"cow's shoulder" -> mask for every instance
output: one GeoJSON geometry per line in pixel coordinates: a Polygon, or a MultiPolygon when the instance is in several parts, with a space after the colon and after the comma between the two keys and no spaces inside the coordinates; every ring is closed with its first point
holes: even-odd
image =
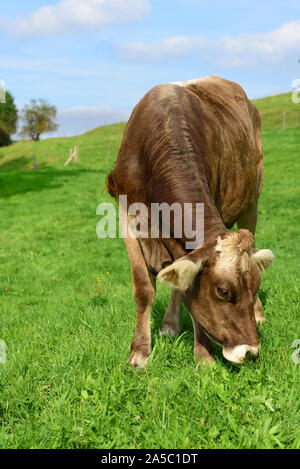
{"type": "Polygon", "coordinates": [[[222,78],[216,75],[215,74],[181,82],[175,82],[172,84],[186,89],[198,96],[203,102],[209,102],[211,106],[220,104],[225,102],[228,108],[231,104],[235,106],[238,102],[244,105],[249,102],[246,93],[240,85],[233,81],[222,78]]]}
{"type": "Polygon", "coordinates": [[[197,78],[184,81],[176,81],[169,84],[187,88],[188,87],[193,85],[196,86],[200,86],[206,83],[220,81],[224,80],[222,78],[216,75],[207,75],[209,76],[205,76],[197,78]]]}
{"type": "Polygon", "coordinates": [[[188,93],[187,89],[181,87],[174,83],[168,83],[166,84],[161,84],[154,87],[145,95],[145,101],[148,102],[150,101],[154,103],[158,103],[162,104],[166,106],[170,105],[171,106],[179,102],[181,96],[188,93]]]}

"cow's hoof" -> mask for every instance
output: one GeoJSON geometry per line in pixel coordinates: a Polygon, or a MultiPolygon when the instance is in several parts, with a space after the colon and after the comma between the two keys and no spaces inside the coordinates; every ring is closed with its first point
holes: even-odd
{"type": "Polygon", "coordinates": [[[174,338],[174,337],[178,335],[180,328],[175,326],[171,327],[173,326],[167,325],[163,325],[160,331],[160,335],[163,336],[167,336],[169,335],[174,338]]]}
{"type": "Polygon", "coordinates": [[[127,362],[130,365],[136,368],[145,368],[147,364],[150,354],[148,354],[144,352],[141,350],[136,350],[132,352],[127,362]]]}
{"type": "Polygon", "coordinates": [[[215,361],[213,357],[209,356],[205,357],[201,356],[202,357],[196,357],[195,355],[195,359],[196,367],[201,366],[213,366],[215,365],[215,361]]]}
{"type": "Polygon", "coordinates": [[[195,362],[197,366],[202,365],[206,366],[215,364],[215,361],[213,357],[205,348],[201,346],[198,346],[194,347],[194,356],[195,362]]]}

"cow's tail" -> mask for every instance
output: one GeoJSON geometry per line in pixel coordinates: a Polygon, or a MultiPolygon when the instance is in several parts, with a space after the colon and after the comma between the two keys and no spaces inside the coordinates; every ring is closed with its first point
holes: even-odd
{"type": "Polygon", "coordinates": [[[106,188],[109,193],[111,196],[116,198],[117,196],[117,190],[116,185],[113,174],[113,171],[111,171],[106,177],[106,188]]]}

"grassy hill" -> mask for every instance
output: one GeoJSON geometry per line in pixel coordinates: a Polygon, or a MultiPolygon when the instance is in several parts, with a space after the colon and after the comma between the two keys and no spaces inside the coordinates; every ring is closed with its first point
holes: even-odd
{"type": "Polygon", "coordinates": [[[292,93],[287,93],[285,94],[280,94],[256,100],[253,100],[253,102],[260,112],[262,120],[263,128],[264,130],[273,129],[282,129],[283,117],[283,112],[286,111],[286,129],[300,129],[300,103],[296,104],[292,102],[292,93]],[[298,120],[296,119],[298,114],[298,120]]]}
{"type": "Polygon", "coordinates": [[[61,168],[69,156],[69,149],[79,144],[80,149],[80,167],[98,168],[102,165],[111,163],[112,158],[116,157],[121,139],[126,124],[123,123],[113,125],[100,127],[93,130],[82,135],[68,138],[49,138],[38,142],[26,141],[19,141],[10,146],[0,148],[0,171],[7,171],[24,170],[33,168],[33,155],[35,153],[39,168],[61,168]]]}
{"type": "MultiPolygon", "coordinates": [[[[33,169],[33,154],[35,154],[40,168],[48,167],[60,169],[69,156],[69,149],[79,144],[81,153],[80,164],[81,167],[97,168],[104,164],[109,165],[114,158],[116,158],[118,150],[122,137],[125,126],[124,122],[116,125],[103,126],[81,135],[68,138],[50,138],[39,142],[23,141],[19,141],[8,147],[0,148],[0,171],[9,171],[33,169]]],[[[277,130],[282,129],[282,112],[286,111],[286,124],[287,130],[295,129],[300,131],[300,106],[293,103],[291,97],[291,93],[287,93],[255,100],[253,102],[261,113],[264,131],[277,130]],[[299,126],[297,126],[297,113],[299,116],[299,126]]]]}
{"type": "Polygon", "coordinates": [[[216,365],[212,368],[195,367],[193,360],[193,332],[188,313],[184,310],[180,335],[175,340],[160,337],[158,332],[168,300],[169,290],[159,284],[152,317],[153,352],[146,372],[128,369],[126,363],[135,323],[135,311],[129,262],[121,239],[101,240],[96,237],[96,206],[103,201],[112,201],[108,194],[102,192],[105,176],[114,164],[125,124],[101,127],[78,137],[45,140],[40,142],[18,142],[0,151],[0,337],[7,345],[6,364],[0,363],[0,448],[300,448],[299,415],[299,364],[292,360],[293,342],[300,337],[299,323],[300,195],[300,161],[299,157],[300,129],[294,125],[298,107],[291,103],[289,95],[279,95],[254,102],[262,114],[265,161],[265,183],[260,202],[256,242],[258,247],[272,249],[277,257],[274,265],[262,277],[260,292],[267,320],[259,329],[261,352],[257,362],[248,361],[240,369],[223,360],[220,348],[216,347],[216,365]],[[74,144],[80,145],[80,164],[63,167],[74,144]],[[287,110],[287,130],[281,130],[281,110],[287,110]],[[35,152],[40,170],[33,170],[32,157],[35,152]]]}

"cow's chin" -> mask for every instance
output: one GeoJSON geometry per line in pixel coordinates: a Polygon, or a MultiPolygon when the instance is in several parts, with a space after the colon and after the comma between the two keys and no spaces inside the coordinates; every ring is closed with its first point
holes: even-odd
{"type": "Polygon", "coordinates": [[[250,352],[252,356],[257,357],[258,355],[259,347],[255,347],[244,344],[243,345],[239,345],[234,347],[229,347],[223,346],[223,356],[229,361],[235,364],[241,364],[244,362],[246,355],[248,351],[250,352]]]}

